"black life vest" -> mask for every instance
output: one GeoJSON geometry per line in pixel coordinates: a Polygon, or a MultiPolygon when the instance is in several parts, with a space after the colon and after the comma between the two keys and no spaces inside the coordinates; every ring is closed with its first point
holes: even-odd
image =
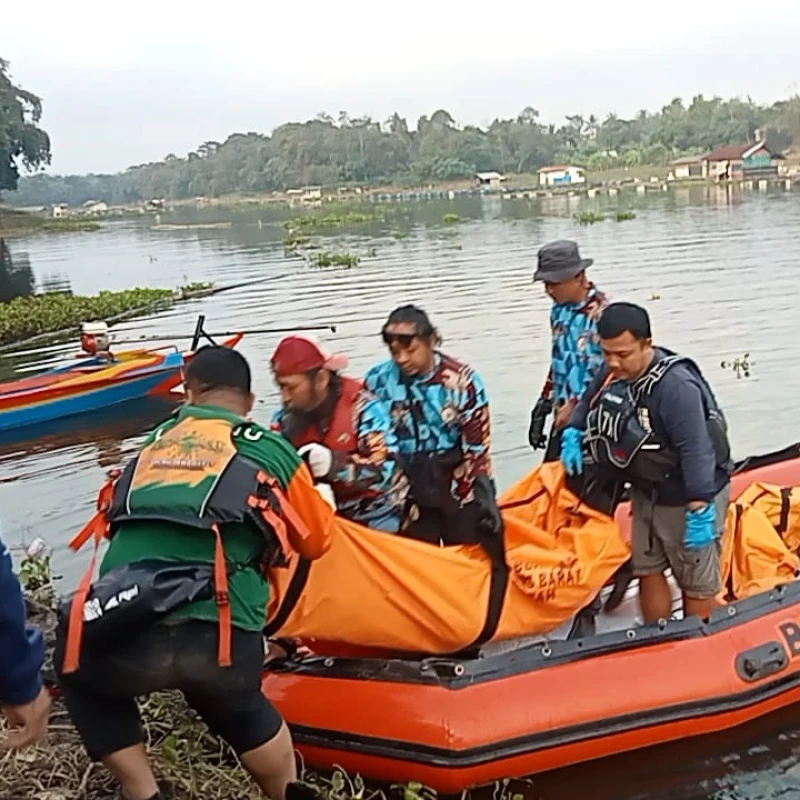
{"type": "Polygon", "coordinates": [[[671,368],[680,363],[687,364],[703,384],[702,392],[708,430],[719,466],[726,468],[730,463],[730,448],[727,436],[727,425],[711,389],[695,363],[687,357],[664,351],[668,354],[655,361],[642,377],[633,382],[622,380],[610,380],[595,399],[587,416],[587,424],[584,442],[592,462],[615,473],[634,484],[651,487],[660,483],[674,473],[680,462],[679,453],[659,439],[651,424],[649,400],[656,387],[671,368]]]}

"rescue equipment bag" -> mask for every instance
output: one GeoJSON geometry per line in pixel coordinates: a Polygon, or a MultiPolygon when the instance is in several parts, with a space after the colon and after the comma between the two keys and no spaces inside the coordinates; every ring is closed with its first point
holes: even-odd
{"type": "MultiPolygon", "coordinates": [[[[121,566],[108,572],[92,584],[83,607],[83,647],[90,649],[98,648],[107,649],[135,638],[144,630],[187,604],[214,597],[214,574],[212,565],[201,563],[178,563],[155,560],[144,560],[121,566]]],[[[75,593],[61,603],[58,610],[59,624],[67,628],[75,593]]]]}

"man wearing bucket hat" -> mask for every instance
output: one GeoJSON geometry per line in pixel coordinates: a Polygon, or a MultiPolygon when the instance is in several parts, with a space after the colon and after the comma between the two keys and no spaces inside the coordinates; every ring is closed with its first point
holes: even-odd
{"type": "Polygon", "coordinates": [[[329,353],[317,342],[308,336],[290,335],[280,342],[271,359],[272,372],[280,389],[283,406],[274,413],[271,427],[290,441],[307,462],[316,482],[330,484],[339,511],[342,515],[373,528],[390,532],[398,532],[407,493],[407,480],[389,454],[396,444],[388,412],[358,380],[341,373],[349,365],[346,355],[329,353]]]}
{"type": "Polygon", "coordinates": [[[544,282],[546,293],[554,300],[550,317],[552,336],[552,353],[550,369],[540,397],[532,410],[528,441],[534,449],[546,449],[545,461],[559,459],[561,431],[567,426],[571,413],[595,374],[603,365],[603,355],[597,332],[597,323],[608,298],[586,277],[586,271],[593,263],[593,259],[581,258],[577,243],[567,240],[556,240],[544,245],[538,252],[538,265],[533,277],[534,282],[544,282]],[[547,419],[555,409],[555,413],[548,442],[544,432],[547,419]]]}

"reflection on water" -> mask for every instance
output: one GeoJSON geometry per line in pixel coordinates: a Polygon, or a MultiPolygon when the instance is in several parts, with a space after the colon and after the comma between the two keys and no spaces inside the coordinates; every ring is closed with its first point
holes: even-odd
{"type": "Polygon", "coordinates": [[[765,717],[747,726],[724,733],[689,739],[659,746],[646,751],[629,753],[536,776],[530,786],[521,785],[520,790],[527,800],[564,800],[588,796],[595,800],[767,800],[800,797],[800,733],[797,729],[797,707],[792,707],[765,717]]]}
{"type": "Polygon", "coordinates": [[[28,254],[24,251],[16,251],[12,261],[11,252],[5,240],[0,237],[0,302],[7,302],[21,296],[27,296],[33,293],[35,286],[35,278],[30,265],[28,254]]]}
{"type": "MultiPolygon", "coordinates": [[[[362,263],[351,269],[310,269],[304,260],[284,254],[282,221],[301,212],[260,208],[239,210],[187,209],[163,215],[162,223],[231,220],[230,229],[152,230],[153,219],[112,222],[92,237],[76,234],[32,238],[8,245],[15,262],[24,249],[39,274],[63,272],[78,295],[139,286],[176,287],[187,280],[234,284],[267,277],[271,280],[172,308],[158,317],[131,321],[114,327],[121,338],[193,329],[198,312],[206,315],[208,331],[337,322],[338,332],[321,337],[328,346],[349,353],[352,373],[359,374],[386,354],[378,333],[390,309],[411,301],[427,309],[444,337],[444,349],[472,364],[484,378],[491,400],[494,463],[501,490],[534,467],[540,458],[527,445],[528,412],[543,383],[549,363],[549,301],[531,281],[538,247],[552,238],[576,238],[584,256],[595,259],[589,275],[612,297],[647,304],[658,342],[694,357],[705,371],[727,413],[736,457],[777,449],[799,438],[795,398],[800,394],[800,363],[797,352],[797,254],[800,250],[800,194],[744,192],[735,188],[702,186],[638,195],[507,200],[485,197],[415,203],[393,202],[386,219],[314,237],[323,250],[360,253],[362,263]],[[720,366],[750,353],[751,378],[740,378],[720,366]],[[572,217],[581,210],[610,214],[604,222],[580,227],[572,217]],[[613,218],[615,209],[636,211],[636,219],[618,224],[613,218]],[[461,223],[444,225],[444,214],[458,214],[461,223]]],[[[122,427],[49,437],[50,444],[0,445],[0,476],[18,476],[12,483],[0,483],[0,510],[5,534],[12,542],[41,535],[56,547],[54,562],[66,585],[74,582],[88,556],[67,553],[66,542],[89,518],[107,466],[131,455],[158,419],[141,420],[126,410],[122,427]]],[[[694,754],[693,745],[675,762],[663,754],[655,760],[666,787],[680,784],[688,794],[649,796],[754,800],[784,787],[794,768],[780,766],[794,757],[795,737],[767,739],[771,753],[700,766],[696,783],[680,761],[694,754]],[[741,783],[736,790],[723,782],[733,773],[741,783]]],[[[266,423],[279,400],[267,364],[279,336],[247,336],[239,347],[253,366],[256,420],[266,423]]],[[[577,767],[539,781],[547,798],[598,797],[618,766],[599,766],[597,774],[577,767]]],[[[643,798],[657,783],[648,761],[635,753],[621,766],[620,793],[643,798]]],[[[74,357],[76,342],[28,355],[42,365],[74,357]]]]}

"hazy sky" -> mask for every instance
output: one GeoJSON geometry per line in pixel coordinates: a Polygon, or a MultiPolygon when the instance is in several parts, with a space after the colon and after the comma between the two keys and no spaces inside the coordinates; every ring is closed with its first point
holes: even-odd
{"type": "Polygon", "coordinates": [[[87,1],[40,0],[34,13],[22,12],[4,19],[0,56],[9,60],[15,81],[44,98],[44,124],[54,143],[51,172],[108,172],[175,153],[181,156],[205,140],[224,140],[231,132],[268,131],[285,121],[306,119],[323,110],[385,119],[396,109],[414,126],[419,115],[444,107],[460,122],[487,125],[495,117],[515,116],[526,104],[539,108],[543,121],[561,123],[566,113],[632,114],[641,108],[655,110],[676,96],[738,95],[771,102],[800,89],[800,0],[677,0],[658,4],[648,0],[589,0],[477,2],[468,7],[469,0],[405,0],[401,3],[350,0],[293,2],[234,0],[222,3],[140,0],[133,4],[87,1]]]}

